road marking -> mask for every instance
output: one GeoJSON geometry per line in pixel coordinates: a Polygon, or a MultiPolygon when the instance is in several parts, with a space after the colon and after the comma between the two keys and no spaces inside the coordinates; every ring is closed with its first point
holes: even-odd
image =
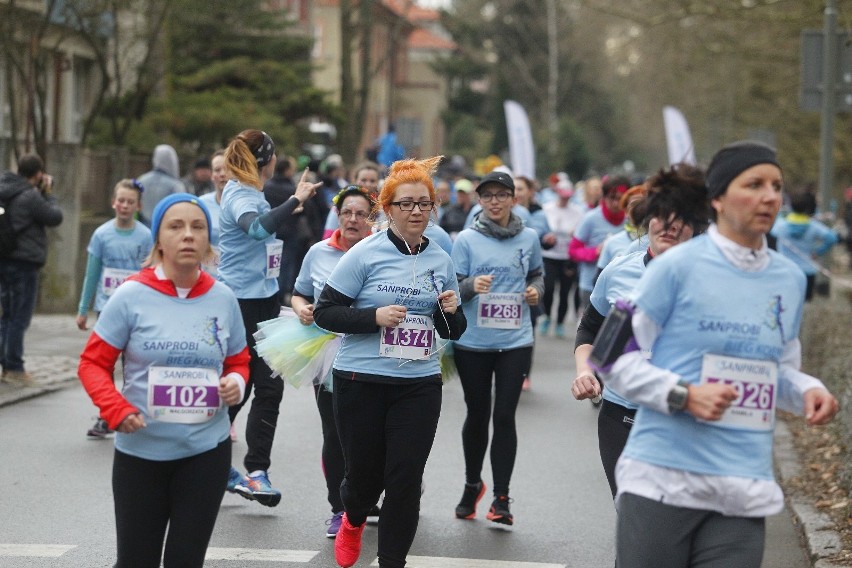
{"type": "Polygon", "coordinates": [[[211,547],[207,549],[206,560],[239,560],[250,561],[291,562],[306,563],[312,560],[319,552],[306,550],[266,549],[238,548],[217,548],[211,547]]]}
{"type": "MultiPolygon", "coordinates": [[[[503,561],[476,559],[437,557],[408,556],[406,564],[407,568],[567,568],[562,564],[543,563],[514,561],[503,561]]],[[[370,565],[373,566],[378,566],[378,558],[370,565]]]]}
{"type": "Polygon", "coordinates": [[[27,557],[58,558],[76,547],[76,545],[60,545],[38,544],[0,544],[0,557],[27,557]]]}

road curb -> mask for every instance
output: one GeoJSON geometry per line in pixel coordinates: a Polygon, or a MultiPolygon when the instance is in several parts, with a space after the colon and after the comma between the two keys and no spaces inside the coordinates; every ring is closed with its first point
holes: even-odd
{"type": "Polygon", "coordinates": [[[35,378],[36,382],[35,386],[22,386],[0,383],[0,408],[59,390],[77,382],[76,370],[79,359],[74,357],[52,356],[33,356],[27,358],[27,369],[35,378]]]}
{"type": "MultiPolygon", "coordinates": [[[[835,525],[829,516],[819,511],[809,503],[797,498],[788,498],[788,507],[792,513],[797,525],[801,528],[809,555],[814,568],[841,568],[841,565],[830,562],[827,558],[836,554],[842,550],[842,541],[839,533],[834,530],[835,525]]],[[[778,473],[779,481],[783,483],[801,474],[801,463],[793,443],[792,434],[785,422],[778,420],[776,424],[774,449],[776,469],[778,473]]]]}

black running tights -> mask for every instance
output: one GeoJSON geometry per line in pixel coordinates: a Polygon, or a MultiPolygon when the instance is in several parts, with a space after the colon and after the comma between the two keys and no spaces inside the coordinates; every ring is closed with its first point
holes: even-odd
{"type": "Polygon", "coordinates": [[[462,386],[467,407],[467,414],[462,430],[462,439],[465,458],[467,483],[478,483],[481,478],[481,472],[489,439],[489,423],[492,418],[492,376],[494,388],[493,417],[493,433],[490,454],[494,484],[493,489],[495,495],[508,495],[517,449],[517,436],[515,415],[521,392],[523,381],[530,367],[532,346],[502,351],[488,351],[484,352],[463,350],[456,347],[454,351],[455,360],[462,386]]]}
{"type": "Polygon", "coordinates": [[[146,460],[115,450],[112,481],[115,507],[117,539],[117,557],[116,568],[155,568],[160,566],[161,556],[164,568],[203,567],[207,548],[226,487],[231,457],[231,441],[227,439],[211,450],[187,458],[165,461],[146,460]]]}

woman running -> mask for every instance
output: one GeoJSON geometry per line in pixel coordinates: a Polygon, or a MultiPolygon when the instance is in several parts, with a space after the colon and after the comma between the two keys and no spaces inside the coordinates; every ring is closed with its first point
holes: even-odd
{"type": "Polygon", "coordinates": [[[783,177],[774,150],[757,142],[740,142],[725,146],[711,159],[706,179],[714,220],[707,233],[677,247],[650,264],[635,288],[632,307],[623,308],[635,344],[609,368],[610,360],[601,361],[606,386],[639,405],[634,426],[617,466],[617,563],[620,568],[655,566],[682,567],[697,566],[759,568],[764,553],[765,517],[779,512],[784,506],[784,496],[773,475],[772,454],[776,407],[804,415],[809,424],[826,424],[838,411],[838,403],[819,380],[799,371],[801,347],[798,338],[806,279],[793,263],[767,247],[766,233],[771,229],[780,208],[783,177]]]}
{"type": "Polygon", "coordinates": [[[114,292],[106,305],[82,354],[78,372],[81,382],[111,429],[117,430],[112,478],[117,532],[117,568],[173,566],[202,567],[225,488],[231,456],[227,407],[240,401],[247,379],[249,358],[239,306],[232,291],[199,268],[210,255],[210,216],[197,197],[182,192],[163,198],[153,211],[151,230],[156,237],[147,268],[132,276],[114,292]],[[113,368],[120,355],[123,359],[123,387],[120,393],[113,385],[113,368]]]}
{"type": "Polygon", "coordinates": [[[538,234],[511,212],[515,203],[513,178],[504,172],[493,172],[482,179],[476,190],[483,208],[471,228],[461,232],[454,243],[452,259],[458,276],[465,315],[471,323],[466,335],[454,344],[454,357],[464,393],[467,410],[462,436],[465,464],[465,489],[455,512],[457,519],[473,519],[476,515],[476,506],[487,490],[481,472],[489,441],[489,426],[492,414],[492,387],[495,391],[493,410],[493,435],[490,454],[494,481],[494,499],[486,517],[496,523],[513,525],[513,516],[510,510],[509,487],[517,449],[515,414],[525,378],[529,372],[534,341],[529,307],[537,305],[543,291],[542,260],[538,234]]]}
{"type": "Polygon", "coordinates": [[[423,236],[435,202],[433,178],[440,156],[424,160],[405,160],[393,163],[381,191],[378,204],[389,220],[389,228],[356,244],[340,260],[329,277],[314,310],[315,322],[322,328],[345,335],[333,367],[333,407],[345,463],[345,475],[339,491],[345,510],[335,544],[335,558],[341,567],[347,568],[356,563],[361,551],[361,536],[368,514],[384,489],[385,497],[378,526],[378,561],[381,568],[403,568],[418,525],[422,475],[433,443],[441,407],[442,384],[435,333],[446,339],[458,339],[467,327],[464,314],[458,310],[458,285],[450,256],[423,236]]]}

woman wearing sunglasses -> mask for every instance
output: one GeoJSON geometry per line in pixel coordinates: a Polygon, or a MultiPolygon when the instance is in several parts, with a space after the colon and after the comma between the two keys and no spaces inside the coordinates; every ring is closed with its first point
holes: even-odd
{"type": "Polygon", "coordinates": [[[484,177],[477,188],[482,209],[471,227],[461,232],[454,244],[452,257],[459,282],[465,315],[471,323],[466,335],[454,344],[454,355],[467,406],[467,415],[462,431],[466,476],[464,492],[455,512],[457,519],[474,519],[476,507],[487,489],[480,476],[489,439],[492,383],[494,388],[493,435],[491,446],[491,462],[494,479],[494,500],[486,517],[493,522],[512,526],[514,518],[509,509],[509,486],[517,449],[515,414],[524,379],[529,371],[534,340],[529,307],[537,305],[543,291],[542,258],[538,234],[511,211],[516,202],[512,177],[504,172],[493,172],[484,177]]]}

